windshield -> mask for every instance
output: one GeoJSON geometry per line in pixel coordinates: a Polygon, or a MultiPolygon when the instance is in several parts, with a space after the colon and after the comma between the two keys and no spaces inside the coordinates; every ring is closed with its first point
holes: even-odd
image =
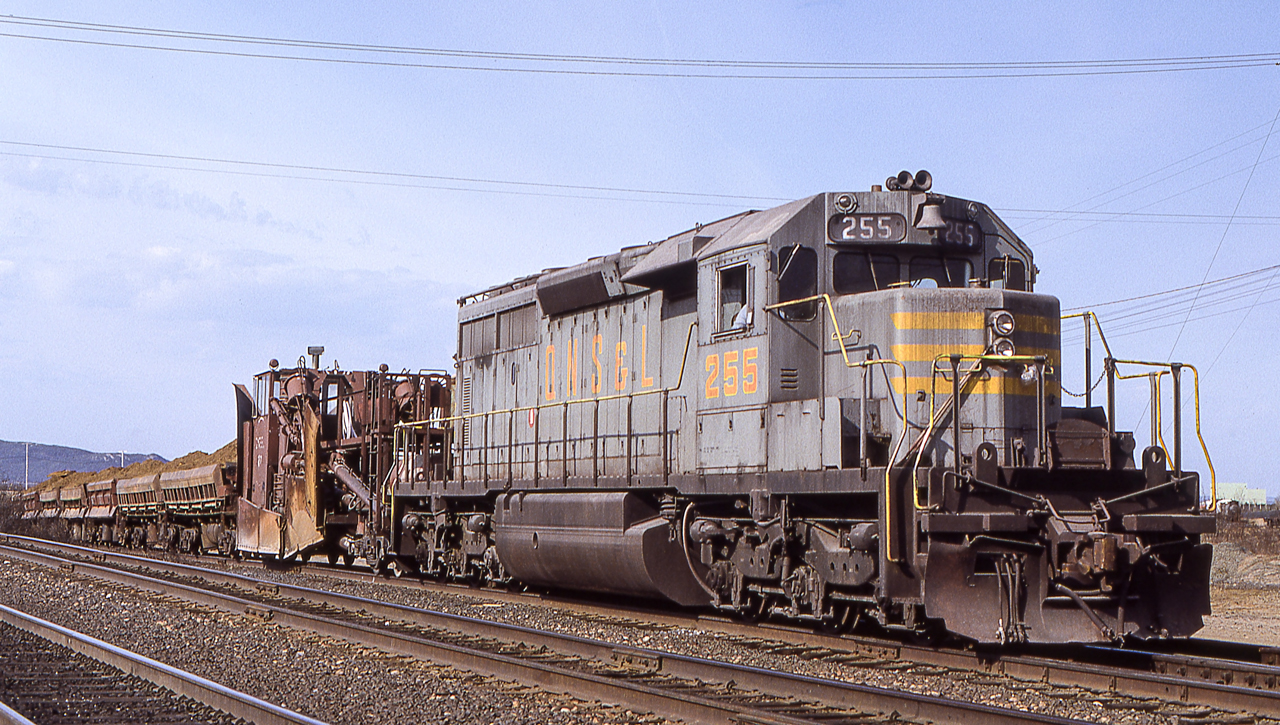
{"type": "Polygon", "coordinates": [[[910,283],[913,288],[966,287],[972,274],[972,266],[968,260],[957,258],[915,257],[910,261],[910,283]]]}

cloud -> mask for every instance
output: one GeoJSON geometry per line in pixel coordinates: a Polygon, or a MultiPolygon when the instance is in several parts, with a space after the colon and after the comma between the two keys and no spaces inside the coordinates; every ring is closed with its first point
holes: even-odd
{"type": "MultiPolygon", "coordinates": [[[[193,220],[248,225],[271,229],[314,242],[322,240],[314,222],[303,223],[285,219],[260,204],[251,203],[236,188],[224,194],[189,188],[164,178],[158,178],[145,171],[123,176],[97,166],[80,162],[0,157],[0,182],[19,190],[47,197],[79,197],[102,201],[126,200],[139,208],[161,212],[180,213],[193,220]]],[[[221,181],[214,181],[207,185],[217,189],[221,181]]],[[[15,226],[22,220],[15,218],[8,225],[15,226]]],[[[31,228],[29,221],[22,228],[31,228]]]]}

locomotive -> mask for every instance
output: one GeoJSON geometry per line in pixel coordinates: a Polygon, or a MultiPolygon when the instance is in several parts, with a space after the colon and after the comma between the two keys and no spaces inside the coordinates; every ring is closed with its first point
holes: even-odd
{"type": "Polygon", "coordinates": [[[570,589],[714,608],[736,616],[809,621],[838,630],[864,622],[913,633],[945,632],[980,643],[1049,643],[1188,636],[1201,628],[1208,606],[1213,514],[1199,505],[1199,475],[1182,469],[1180,409],[1183,366],[1104,358],[1107,405],[1063,405],[1060,302],[1034,290],[1037,272],[1028,246],[985,204],[934,193],[928,172],[901,173],[866,191],[824,192],[768,210],[744,212],[647,244],[518,279],[460,299],[455,371],[350,372],[304,360],[256,375],[253,391],[237,385],[237,465],[207,473],[215,484],[187,496],[186,508],[164,503],[192,486],[133,483],[143,494],[99,538],[266,557],[362,558],[376,569],[490,585],[570,589]],[[1151,379],[1156,410],[1163,375],[1174,382],[1173,446],[1165,447],[1159,426],[1137,457],[1134,435],[1115,428],[1115,387],[1126,378],[1151,379]],[[1134,365],[1157,365],[1150,375],[1122,374],[1134,365]]]}
{"type": "MultiPolygon", "coordinates": [[[[1199,475],[1181,469],[1181,432],[1172,459],[1155,441],[1135,458],[1134,436],[1115,429],[1114,391],[1121,363],[1107,354],[1108,406],[1062,405],[1059,301],[1033,291],[1037,272],[1028,246],[983,203],[933,193],[929,173],[902,173],[867,191],[822,193],[768,210],[741,213],[650,244],[512,281],[460,299],[455,410],[448,422],[446,475],[440,478],[414,436],[402,435],[391,541],[430,575],[576,589],[707,606],[749,617],[779,617],[847,627],[861,619],[912,631],[938,628],[978,642],[1081,642],[1193,634],[1208,611],[1211,550],[1199,537],[1214,530],[1215,517],[1199,508],[1199,475]]],[[[1180,383],[1180,366],[1163,371],[1180,383]]]]}

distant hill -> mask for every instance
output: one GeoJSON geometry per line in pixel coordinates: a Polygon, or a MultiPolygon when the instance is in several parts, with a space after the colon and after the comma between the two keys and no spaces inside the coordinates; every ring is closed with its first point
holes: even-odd
{"type": "MultiPolygon", "coordinates": [[[[52,473],[59,471],[97,472],[114,466],[118,467],[121,462],[121,453],[103,453],[74,448],[33,443],[30,447],[30,467],[29,480],[33,484],[43,481],[52,473]]],[[[0,441],[0,482],[14,482],[20,485],[24,482],[27,451],[26,443],[0,441]]],[[[168,462],[156,454],[124,453],[125,465],[145,461],[168,462]]]]}

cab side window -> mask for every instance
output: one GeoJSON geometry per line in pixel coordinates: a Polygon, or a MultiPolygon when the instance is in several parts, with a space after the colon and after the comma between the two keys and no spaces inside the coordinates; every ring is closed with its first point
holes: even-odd
{"type": "MultiPolygon", "coordinates": [[[[811,248],[798,245],[780,248],[778,256],[778,273],[777,277],[779,302],[786,302],[808,298],[817,295],[818,269],[818,257],[816,251],[811,248]]],[[[813,320],[818,310],[816,300],[779,308],[779,312],[784,319],[793,320],[813,320]]]]}
{"type": "Polygon", "coordinates": [[[751,325],[751,312],[748,306],[747,289],[748,269],[747,265],[738,265],[719,270],[720,294],[720,312],[719,329],[723,331],[733,329],[745,329],[751,325]]]}

